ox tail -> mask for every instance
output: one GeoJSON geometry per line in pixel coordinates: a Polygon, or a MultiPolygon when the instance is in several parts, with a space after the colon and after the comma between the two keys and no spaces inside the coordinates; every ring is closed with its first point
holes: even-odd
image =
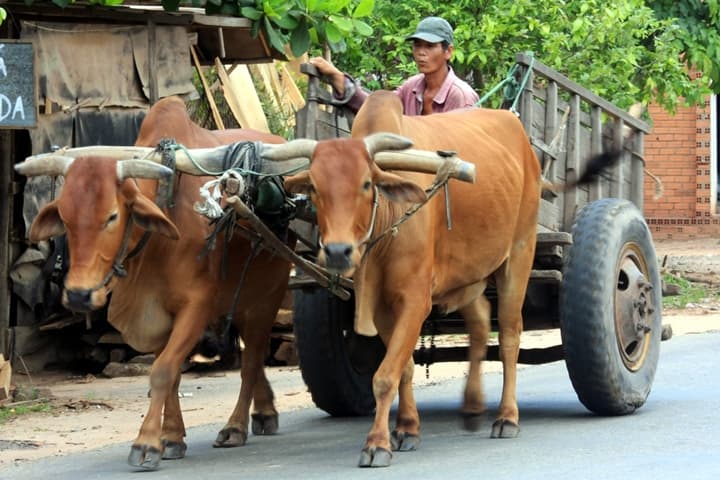
{"type": "Polygon", "coordinates": [[[579,186],[588,184],[598,179],[608,169],[616,165],[622,156],[622,149],[615,149],[594,156],[588,161],[585,169],[575,180],[568,182],[553,182],[543,179],[542,184],[543,190],[548,190],[554,192],[565,192],[579,186]]]}
{"type": "MultiPolygon", "coordinates": [[[[560,182],[556,183],[548,181],[543,177],[541,183],[542,189],[554,192],[564,192],[570,190],[579,186],[588,184],[596,180],[603,175],[606,170],[616,165],[622,157],[623,151],[623,147],[610,150],[594,156],[588,161],[584,171],[574,180],[569,182],[560,182]]],[[[632,141],[635,133],[629,126],[623,125],[623,143],[626,144],[632,141]]],[[[630,108],[628,112],[632,117],[639,118],[643,109],[642,104],[636,103],[630,108]]],[[[662,195],[662,185],[656,187],[656,195],[662,195]]],[[[656,179],[656,186],[660,180],[656,179]]]]}

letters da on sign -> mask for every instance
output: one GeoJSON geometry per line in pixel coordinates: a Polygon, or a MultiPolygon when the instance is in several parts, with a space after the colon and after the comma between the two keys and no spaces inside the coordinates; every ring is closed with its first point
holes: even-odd
{"type": "Polygon", "coordinates": [[[34,74],[34,51],[32,43],[0,39],[0,128],[11,128],[34,127],[37,119],[35,79],[34,74]]]}

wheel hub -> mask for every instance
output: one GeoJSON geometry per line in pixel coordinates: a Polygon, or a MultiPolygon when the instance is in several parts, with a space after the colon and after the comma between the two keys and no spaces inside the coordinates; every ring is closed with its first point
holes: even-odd
{"type": "Polygon", "coordinates": [[[637,371],[642,365],[649,347],[654,311],[653,285],[647,280],[647,267],[644,263],[643,258],[637,251],[637,246],[630,244],[624,249],[616,270],[617,285],[615,299],[615,329],[618,347],[624,364],[630,371],[637,371]]]}

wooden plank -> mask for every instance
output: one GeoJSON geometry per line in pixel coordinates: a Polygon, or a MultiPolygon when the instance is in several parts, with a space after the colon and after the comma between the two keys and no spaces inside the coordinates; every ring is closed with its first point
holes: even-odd
{"type": "Polygon", "coordinates": [[[212,92],[209,88],[203,72],[202,67],[199,62],[195,46],[191,44],[190,48],[192,59],[199,76],[208,101],[215,124],[217,129],[224,130],[225,127],[216,105],[213,97],[212,92]]]}
{"type": "MultiPolygon", "coordinates": [[[[557,110],[558,106],[558,91],[556,82],[550,82],[546,91],[546,105],[545,118],[544,143],[549,144],[554,141],[555,136],[558,132],[557,110]]],[[[545,178],[552,182],[556,182],[556,158],[544,155],[543,174],[545,178]]]]}
{"type": "Polygon", "coordinates": [[[263,111],[261,102],[256,91],[248,69],[246,65],[240,65],[234,69],[231,75],[228,75],[224,66],[217,57],[215,62],[219,77],[223,86],[224,95],[233,114],[242,128],[250,128],[265,132],[269,132],[267,120],[263,111]]]}
{"type": "MultiPolygon", "coordinates": [[[[623,185],[624,181],[624,176],[623,167],[625,163],[624,154],[620,161],[613,167],[610,170],[612,174],[612,182],[610,186],[610,196],[614,198],[626,198],[628,195],[623,185]]],[[[613,148],[623,148],[623,120],[619,118],[615,120],[613,127],[613,148]]]]}
{"type": "Polygon", "coordinates": [[[150,101],[151,105],[157,102],[159,98],[158,89],[158,84],[156,62],[157,51],[156,50],[156,32],[155,23],[148,19],[147,26],[148,32],[148,78],[150,83],[149,87],[150,101]]]}
{"type": "Polygon", "coordinates": [[[643,146],[643,133],[636,133],[632,142],[631,165],[632,172],[631,189],[630,199],[638,208],[642,212],[644,208],[644,172],[645,166],[643,146]]]}
{"type": "Polygon", "coordinates": [[[305,99],[296,84],[291,73],[288,69],[285,63],[281,68],[279,74],[282,86],[284,90],[287,94],[293,107],[293,111],[296,112],[305,106],[305,99]]]}
{"type": "Polygon", "coordinates": [[[10,251],[11,240],[10,235],[13,207],[12,183],[13,153],[13,144],[14,132],[6,130],[0,130],[0,158],[4,159],[0,163],[0,197],[3,201],[0,207],[0,351],[10,357],[8,341],[9,337],[10,319],[11,286],[9,280],[11,264],[10,251]]]}
{"type": "MultiPolygon", "coordinates": [[[[565,181],[571,183],[577,178],[580,162],[579,158],[581,153],[580,136],[580,124],[579,120],[580,108],[580,96],[576,94],[572,96],[570,106],[570,114],[568,119],[567,132],[567,150],[565,170],[565,181]]],[[[572,189],[564,193],[563,224],[563,231],[569,231],[572,227],[578,202],[578,196],[577,189],[572,189]]]]}
{"type": "MultiPolygon", "coordinates": [[[[602,110],[596,106],[592,108],[591,115],[591,135],[590,154],[593,156],[602,153],[602,123],[601,118],[602,110]]],[[[602,197],[601,179],[599,178],[590,185],[590,201],[595,201],[602,197]]]]}
{"type": "Polygon", "coordinates": [[[12,371],[10,363],[6,361],[2,353],[0,353],[0,401],[10,398],[10,386],[12,371]]]}

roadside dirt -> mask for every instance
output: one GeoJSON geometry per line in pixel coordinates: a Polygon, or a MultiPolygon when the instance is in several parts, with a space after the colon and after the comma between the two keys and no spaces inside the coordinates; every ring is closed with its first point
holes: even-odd
{"type": "MultiPolygon", "coordinates": [[[[29,376],[20,374],[16,371],[12,382],[21,388],[33,388],[48,398],[53,408],[46,412],[28,413],[0,425],[0,471],[14,463],[31,461],[42,457],[62,455],[116,443],[132,443],[148,406],[148,382],[145,376],[108,379],[94,376],[73,376],[66,372],[51,372],[29,376]]],[[[239,370],[228,371],[190,372],[183,374],[180,393],[186,427],[212,423],[224,424],[236,401],[240,382],[239,370]]],[[[655,242],[659,263],[665,261],[665,268],[685,272],[701,272],[711,277],[720,271],[720,240],[713,240],[655,242]]],[[[282,427],[282,412],[313,406],[297,367],[268,367],[267,372],[274,389],[282,427]]],[[[708,301],[683,310],[665,310],[663,323],[672,325],[674,336],[720,330],[720,306],[708,301]]],[[[463,378],[467,368],[463,362],[431,365],[429,379],[425,378],[425,367],[416,367],[415,383],[419,386],[449,378],[463,378]]],[[[522,339],[524,347],[536,347],[560,344],[558,330],[543,332],[525,332],[522,339]]],[[[484,368],[486,372],[500,370],[499,362],[488,362],[484,368]]],[[[194,442],[191,435],[187,442],[194,442]]]]}

